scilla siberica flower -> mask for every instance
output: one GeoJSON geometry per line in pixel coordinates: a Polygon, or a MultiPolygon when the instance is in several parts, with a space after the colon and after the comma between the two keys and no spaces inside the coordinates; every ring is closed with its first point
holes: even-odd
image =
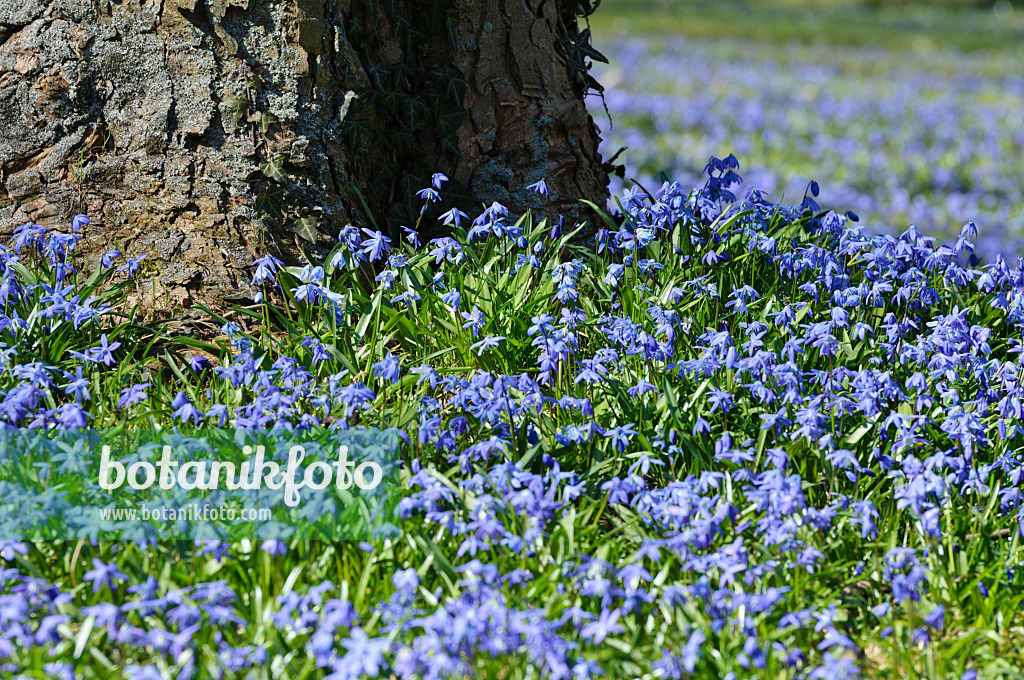
{"type": "Polygon", "coordinates": [[[474,305],[470,312],[461,312],[461,316],[467,321],[462,326],[463,329],[470,329],[474,338],[483,327],[486,318],[483,312],[474,305]]]}
{"type": "Polygon", "coordinates": [[[498,347],[502,341],[506,339],[505,336],[485,336],[483,339],[469,346],[471,350],[476,350],[479,357],[486,351],[498,347]]]}
{"type": "Polygon", "coordinates": [[[427,187],[417,192],[417,195],[426,202],[421,210],[421,213],[425,211],[428,204],[440,200],[440,195],[435,187],[427,187]]]}
{"type": "Polygon", "coordinates": [[[457,228],[461,227],[461,220],[468,217],[468,215],[454,207],[443,214],[437,219],[445,225],[454,226],[457,228]]]}
{"type": "Polygon", "coordinates": [[[399,360],[398,358],[390,353],[372,366],[374,373],[380,378],[393,384],[398,382],[401,374],[399,360]]]}
{"type": "Polygon", "coordinates": [[[526,188],[530,190],[535,191],[536,193],[545,197],[548,197],[548,188],[545,180],[546,179],[542,178],[534,183],[526,186],[526,188]]]}
{"type": "Polygon", "coordinates": [[[102,363],[109,367],[117,363],[113,355],[113,351],[121,347],[121,342],[116,342],[110,343],[105,333],[100,336],[100,345],[87,349],[84,354],[73,351],[69,353],[78,358],[93,362],[102,363]]]}
{"type": "Polygon", "coordinates": [[[175,410],[172,415],[183,423],[187,423],[191,420],[197,425],[203,420],[204,416],[202,412],[194,406],[187,396],[184,390],[178,392],[170,405],[175,410]]]}
{"type": "Polygon", "coordinates": [[[364,228],[362,232],[368,236],[362,241],[361,250],[369,259],[372,263],[382,258],[390,252],[390,247],[391,239],[385,236],[379,231],[374,231],[364,228]]]}
{"type": "Polygon", "coordinates": [[[126,408],[146,400],[148,396],[145,391],[149,387],[151,387],[151,383],[146,382],[132,385],[123,389],[121,392],[120,397],[117,403],[117,408],[126,408]]]}
{"type": "Polygon", "coordinates": [[[95,557],[92,562],[94,568],[86,572],[84,577],[86,581],[91,581],[93,586],[93,592],[98,592],[103,586],[107,586],[112,591],[117,591],[117,582],[124,581],[127,577],[121,572],[116,564],[107,564],[95,557]]]}
{"type": "Polygon", "coordinates": [[[135,258],[131,257],[126,257],[126,264],[121,267],[117,270],[120,273],[127,273],[128,278],[132,278],[136,275],[140,268],[140,264],[147,256],[143,254],[135,258]]]}
{"type": "Polygon", "coordinates": [[[325,273],[323,267],[310,265],[306,265],[299,273],[299,277],[303,284],[291,290],[295,295],[296,300],[308,302],[310,304],[315,304],[324,296],[326,291],[318,284],[325,279],[325,273]]]}
{"type": "Polygon", "coordinates": [[[255,260],[252,265],[256,267],[256,271],[252,280],[252,285],[256,286],[260,286],[268,282],[273,284],[276,280],[277,269],[285,267],[283,263],[272,255],[268,254],[255,260]]]}
{"type": "Polygon", "coordinates": [[[112,249],[105,252],[101,259],[101,265],[106,268],[113,266],[115,260],[122,255],[121,251],[114,249],[112,249]]]}

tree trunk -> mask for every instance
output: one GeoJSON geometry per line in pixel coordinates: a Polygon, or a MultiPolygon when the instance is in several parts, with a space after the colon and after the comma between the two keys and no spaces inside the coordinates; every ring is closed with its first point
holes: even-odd
{"type": "MultiPolygon", "coordinates": [[[[445,205],[479,210],[480,201],[500,201],[516,214],[527,209],[578,217],[580,197],[604,204],[608,178],[597,151],[599,137],[582,99],[593,82],[587,74],[589,32],[577,30],[578,2],[556,0],[0,0],[0,237],[27,221],[66,230],[71,216],[82,211],[91,218],[82,243],[92,265],[108,248],[146,257],[144,303],[171,313],[200,300],[208,303],[252,299],[250,262],[264,251],[298,262],[300,244],[324,254],[345,223],[391,230],[415,223],[423,203],[414,194],[438,171],[452,178],[443,191],[445,205]],[[524,188],[546,177],[550,200],[524,188]]],[[[440,207],[434,207],[420,225],[430,234],[440,207]]]]}

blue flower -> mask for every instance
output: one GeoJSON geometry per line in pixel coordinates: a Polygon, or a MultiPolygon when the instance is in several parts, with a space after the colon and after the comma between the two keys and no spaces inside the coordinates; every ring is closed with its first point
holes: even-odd
{"type": "Polygon", "coordinates": [[[361,242],[361,252],[369,257],[369,261],[376,261],[382,258],[390,252],[390,246],[391,240],[379,231],[374,231],[364,228],[362,230],[368,237],[361,242]]]}
{"type": "Polygon", "coordinates": [[[303,301],[309,304],[315,304],[320,300],[325,290],[315,283],[306,283],[290,290],[295,294],[296,301],[303,301]]]}
{"type": "Polygon", "coordinates": [[[298,275],[299,278],[302,282],[319,284],[325,279],[325,271],[323,267],[310,264],[306,264],[300,271],[298,275]]]}
{"type": "Polygon", "coordinates": [[[727,254],[721,254],[711,249],[703,258],[702,261],[705,265],[714,265],[728,260],[729,258],[727,254]]]}
{"type": "Polygon", "coordinates": [[[419,240],[419,236],[418,232],[414,230],[404,226],[402,226],[402,230],[406,235],[406,241],[411,244],[415,248],[419,248],[421,244],[419,240]]]}
{"type": "Polygon", "coordinates": [[[146,257],[145,253],[135,258],[131,257],[126,257],[126,264],[118,269],[119,273],[127,272],[128,278],[133,278],[139,270],[141,261],[142,262],[146,257]]]}
{"type": "Polygon", "coordinates": [[[331,359],[332,355],[325,345],[317,339],[305,336],[300,346],[308,347],[311,350],[313,363],[319,363],[331,359]]]}
{"type": "Polygon", "coordinates": [[[943,605],[937,605],[934,609],[923,617],[924,622],[930,627],[934,629],[940,630],[944,627],[945,609],[943,605]]]}
{"type": "Polygon", "coordinates": [[[124,581],[127,577],[121,572],[116,564],[106,564],[97,558],[93,558],[92,563],[94,568],[86,572],[84,576],[84,580],[92,582],[94,593],[98,592],[105,584],[112,592],[117,590],[117,582],[124,581]]]}
{"type": "Polygon", "coordinates": [[[399,381],[401,373],[399,358],[390,353],[382,359],[373,364],[372,368],[375,374],[380,378],[394,384],[399,381]]]}
{"type": "Polygon", "coordinates": [[[502,341],[506,339],[505,336],[485,336],[483,339],[471,345],[470,349],[476,350],[479,357],[487,350],[498,347],[502,341]]]}
{"type": "Polygon", "coordinates": [[[120,397],[117,403],[117,408],[126,408],[141,402],[149,397],[144,390],[152,385],[148,382],[145,382],[132,385],[121,390],[120,397]]]}
{"type": "Polygon", "coordinates": [[[701,653],[701,648],[706,639],[704,632],[699,628],[693,630],[690,635],[681,652],[681,663],[688,673],[693,673],[701,653]]]}
{"type": "Polygon", "coordinates": [[[113,351],[121,347],[121,342],[109,343],[105,333],[101,335],[99,346],[88,349],[84,354],[85,358],[98,363],[103,363],[108,366],[112,366],[118,362],[113,355],[113,351]]]}
{"type": "Polygon", "coordinates": [[[212,367],[211,362],[205,357],[201,355],[192,355],[189,359],[189,365],[193,372],[200,373],[212,367]]]}
{"type": "Polygon", "coordinates": [[[176,410],[171,414],[175,419],[179,419],[182,423],[186,423],[192,420],[197,426],[205,416],[189,400],[184,390],[177,392],[176,397],[172,400],[171,407],[176,410]]]}
{"type": "Polygon", "coordinates": [[[468,215],[454,207],[443,214],[437,219],[446,225],[453,225],[457,228],[461,226],[461,218],[468,218],[468,215]]]}
{"type": "Polygon", "coordinates": [[[610,440],[614,448],[619,452],[623,452],[628,448],[631,437],[638,434],[632,423],[630,423],[605,430],[604,436],[610,440]]]}
{"type": "Polygon", "coordinates": [[[483,328],[486,317],[482,311],[481,312],[475,304],[470,312],[461,312],[461,316],[467,321],[462,326],[463,329],[472,329],[472,337],[476,337],[479,331],[483,328]]]}
{"type": "Polygon", "coordinates": [[[83,377],[81,366],[77,366],[75,375],[65,374],[70,381],[65,387],[65,394],[72,395],[75,400],[80,403],[83,401],[90,400],[90,395],[88,391],[90,380],[83,377]]]}
{"type": "Polygon", "coordinates": [[[544,178],[543,178],[533,184],[527,185],[526,189],[532,190],[541,195],[548,198],[548,188],[546,182],[544,178]]]}
{"type": "Polygon", "coordinates": [[[278,539],[269,539],[263,541],[260,546],[260,550],[267,553],[270,557],[277,557],[285,555],[288,551],[288,547],[286,542],[278,539]]]}
{"type": "Polygon", "coordinates": [[[426,202],[435,202],[441,199],[437,190],[433,187],[428,187],[417,192],[417,195],[426,202]]]}
{"type": "Polygon", "coordinates": [[[598,620],[588,624],[581,630],[580,635],[594,644],[598,645],[602,643],[608,635],[625,632],[625,630],[617,623],[621,615],[620,609],[609,610],[602,610],[598,620]]]}

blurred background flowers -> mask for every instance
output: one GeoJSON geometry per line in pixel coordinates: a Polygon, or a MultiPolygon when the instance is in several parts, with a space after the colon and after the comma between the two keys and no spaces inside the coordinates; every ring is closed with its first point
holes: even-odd
{"type": "Polygon", "coordinates": [[[606,159],[624,146],[625,179],[614,178],[613,195],[633,179],[654,192],[664,179],[698,178],[710,155],[734,152],[741,161],[746,188],[762,189],[775,199],[799,200],[811,180],[820,181],[822,207],[856,211],[870,231],[899,234],[911,224],[935,236],[954,239],[968,219],[979,224],[978,252],[985,261],[1000,253],[1011,259],[1024,251],[1024,3],[957,0],[926,2],[826,0],[693,1],[689,0],[605,0],[591,21],[597,47],[609,58],[610,65],[599,64],[596,76],[605,88],[606,116],[596,95],[589,104],[603,135],[606,159]]]}

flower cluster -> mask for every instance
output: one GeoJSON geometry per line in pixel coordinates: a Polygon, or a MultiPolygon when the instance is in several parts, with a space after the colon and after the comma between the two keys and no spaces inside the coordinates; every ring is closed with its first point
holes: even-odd
{"type": "Polygon", "coordinates": [[[602,131],[602,148],[608,155],[628,146],[627,175],[650,188],[661,175],[682,176],[701,166],[708,155],[726,147],[745,158],[747,181],[769,193],[800,197],[812,177],[828,177],[827,204],[871,216],[879,231],[900,231],[908,224],[926,225],[936,235],[955,237],[955,232],[938,233],[969,217],[988,227],[977,244],[982,257],[1024,249],[1024,191],[1018,178],[1024,173],[1024,132],[1018,112],[1024,86],[1013,50],[967,53],[944,46],[905,56],[878,46],[840,47],[831,44],[692,38],[671,35],[659,40],[647,35],[618,38],[604,47],[611,65],[597,65],[596,79],[605,86],[604,99],[614,125],[594,116],[602,131]]]}
{"type": "MultiPolygon", "coordinates": [[[[888,668],[950,677],[1014,664],[996,636],[976,635],[979,620],[1020,625],[1019,538],[1024,527],[1021,383],[1024,318],[1024,266],[997,258],[990,267],[972,265],[973,223],[949,246],[910,229],[899,236],[868,236],[846,216],[818,209],[812,192],[797,205],[776,204],[755,190],[736,200],[738,161],[733,157],[708,162],[704,184],[693,190],[666,182],[654,196],[633,189],[622,197],[621,222],[609,218],[587,246],[564,224],[506,223],[507,212],[493,205],[464,232],[450,212],[453,234],[424,244],[348,228],[325,263],[293,268],[267,255],[253,264],[265,295],[264,333],[248,334],[242,316],[226,322],[216,343],[187,342],[191,360],[134,358],[97,316],[77,325],[90,340],[74,357],[79,373],[15,349],[2,370],[5,425],[43,427],[77,407],[81,425],[146,419],[165,427],[311,428],[395,427],[402,431],[405,492],[397,510],[401,536],[356,545],[291,542],[287,534],[261,543],[209,540],[190,547],[149,542],[82,545],[68,558],[42,543],[0,542],[0,663],[5,673],[68,675],[95,662],[139,678],[256,677],[265,667],[282,677],[460,677],[514,673],[557,679],[611,677],[847,678],[888,668]],[[924,647],[935,668],[914,665],[924,647]]],[[[56,501],[9,481],[0,487],[22,513],[39,513],[56,501]]],[[[7,273],[11,311],[40,293],[17,266],[7,273]]],[[[3,330],[11,347],[32,330],[11,323],[3,330]]],[[[443,200],[439,182],[424,191],[429,200],[443,200]]]]}

